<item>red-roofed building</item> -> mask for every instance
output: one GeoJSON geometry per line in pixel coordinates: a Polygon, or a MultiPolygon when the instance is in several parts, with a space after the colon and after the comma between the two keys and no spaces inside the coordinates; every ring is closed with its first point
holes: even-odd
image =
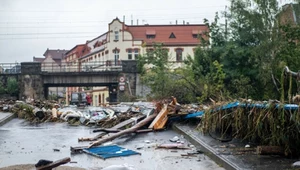
{"type": "MultiPolygon", "coordinates": [[[[66,52],[68,52],[68,50],[62,50],[56,49],[58,50],[53,50],[47,49],[43,55],[46,58],[33,57],[33,61],[36,62],[40,62],[42,71],[49,72],[58,72],[62,71],[63,67],[62,65],[62,61],[66,52]]],[[[64,93],[65,89],[62,87],[51,87],[47,90],[49,91],[49,95],[55,95],[61,97],[62,97],[66,94],[64,93]]]]}
{"type": "Polygon", "coordinates": [[[37,57],[33,57],[33,61],[35,62],[39,62],[42,63],[45,59],[46,58],[37,57]]]}
{"type": "Polygon", "coordinates": [[[139,54],[145,54],[148,48],[150,50],[154,43],[163,43],[164,48],[169,51],[169,61],[175,63],[175,68],[181,65],[188,55],[193,57],[194,49],[200,44],[199,35],[204,37],[204,33],[209,31],[208,27],[204,24],[192,24],[170,25],[126,25],[117,18],[108,24],[108,32],[107,32],[96,38],[87,42],[83,51],[83,53],[79,61],[83,67],[92,62],[105,62],[107,66],[119,65],[121,60],[135,60],[139,54]]]}
{"type": "MultiPolygon", "coordinates": [[[[204,33],[208,32],[209,30],[207,26],[203,24],[189,24],[167,25],[126,25],[117,18],[108,24],[108,31],[101,35],[91,40],[88,40],[85,44],[78,45],[66,53],[64,61],[68,63],[69,68],[74,66],[79,66],[77,70],[80,71],[87,71],[91,69],[104,70],[114,69],[119,69],[122,60],[135,60],[139,54],[145,54],[147,50],[152,48],[153,43],[163,43],[163,48],[168,50],[169,57],[169,61],[173,63],[172,67],[175,68],[180,67],[187,56],[193,57],[195,48],[200,44],[199,35],[204,37],[204,33]]],[[[102,91],[96,94],[94,92],[98,88],[93,88],[92,97],[93,95],[93,105],[96,106],[100,105],[99,101],[106,102],[106,92],[102,91]]],[[[140,94],[139,92],[135,92],[136,95],[140,94]]]]}
{"type": "Polygon", "coordinates": [[[107,60],[110,60],[113,64],[117,64],[119,60],[132,60],[136,59],[137,55],[146,53],[147,49],[151,49],[154,43],[162,43],[164,47],[163,48],[167,49],[169,53],[169,61],[174,63],[173,67],[180,67],[181,65],[188,55],[193,56],[195,48],[200,44],[199,35],[204,37],[204,33],[209,31],[208,27],[204,24],[193,24],[171,25],[127,25],[122,22],[116,17],[109,25],[109,29],[107,33],[107,38],[106,45],[104,49],[106,56],[107,60]]]}
{"type": "Polygon", "coordinates": [[[81,44],[77,45],[70,50],[66,52],[62,60],[65,67],[68,72],[77,72],[79,69],[79,64],[78,59],[82,56],[84,52],[85,44],[81,44]]]}
{"type": "MultiPolygon", "coordinates": [[[[63,69],[62,65],[62,61],[64,57],[65,53],[69,50],[63,50],[57,49],[55,50],[47,49],[43,55],[45,56],[44,60],[40,63],[42,63],[42,71],[51,72],[58,72],[63,71],[60,69],[63,69]]],[[[39,58],[38,60],[40,60],[39,58]]]]}

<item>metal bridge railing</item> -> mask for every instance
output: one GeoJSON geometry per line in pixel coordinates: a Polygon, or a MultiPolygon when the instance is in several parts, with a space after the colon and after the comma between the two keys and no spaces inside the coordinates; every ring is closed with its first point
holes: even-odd
{"type": "Polygon", "coordinates": [[[21,73],[21,67],[20,63],[1,63],[0,66],[0,74],[16,74],[21,73]]]}
{"type": "Polygon", "coordinates": [[[106,61],[100,61],[86,62],[80,63],[76,62],[64,62],[60,64],[54,63],[53,62],[51,63],[44,62],[41,64],[41,68],[42,72],[93,72],[112,71],[122,71],[122,62],[120,61],[113,61],[110,60],[106,61]]]}
{"type": "MultiPolygon", "coordinates": [[[[44,72],[62,72],[60,73],[67,72],[94,72],[115,71],[122,71],[122,61],[118,60],[117,61],[113,60],[108,60],[106,61],[96,61],[77,63],[79,62],[63,62],[59,64],[55,62],[42,62],[41,65],[41,71],[44,72]]],[[[21,73],[21,63],[0,63],[0,74],[17,74],[21,73]]]]}

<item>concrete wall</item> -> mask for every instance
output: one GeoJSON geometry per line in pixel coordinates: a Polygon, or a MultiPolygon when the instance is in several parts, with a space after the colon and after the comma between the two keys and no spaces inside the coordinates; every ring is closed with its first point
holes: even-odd
{"type": "Polygon", "coordinates": [[[24,62],[22,63],[21,64],[21,73],[19,76],[18,82],[19,82],[20,91],[19,98],[22,99],[32,98],[33,99],[44,99],[44,95],[43,78],[41,74],[41,63],[31,62],[24,62]]]}
{"type": "Polygon", "coordinates": [[[29,98],[34,99],[44,99],[44,91],[42,77],[41,75],[35,75],[23,74],[19,76],[20,88],[20,94],[19,98],[21,99],[25,99],[29,98]]]}

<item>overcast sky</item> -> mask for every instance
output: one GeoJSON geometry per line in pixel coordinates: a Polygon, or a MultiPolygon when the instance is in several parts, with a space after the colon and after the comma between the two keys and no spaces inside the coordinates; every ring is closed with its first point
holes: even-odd
{"type": "Polygon", "coordinates": [[[108,25],[116,16],[122,20],[125,15],[125,24],[131,24],[131,17],[136,25],[138,18],[139,25],[144,24],[174,24],[177,19],[179,24],[184,21],[193,24],[203,24],[203,19],[206,18],[212,20],[216,12],[224,10],[225,6],[229,4],[229,0],[153,0],[149,1],[139,0],[110,0],[106,1],[102,0],[0,0],[0,63],[12,63],[17,62],[32,61],[33,56],[42,57],[46,49],[70,49],[77,44],[81,44],[102,34],[108,30],[108,25]]]}

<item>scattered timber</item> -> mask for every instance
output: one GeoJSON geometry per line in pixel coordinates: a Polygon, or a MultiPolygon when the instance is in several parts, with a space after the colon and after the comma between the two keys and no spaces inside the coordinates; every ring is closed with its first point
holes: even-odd
{"type": "Polygon", "coordinates": [[[147,124],[151,121],[156,117],[156,114],[153,114],[146,118],[141,121],[132,127],[119,132],[105,138],[99,140],[92,143],[89,147],[90,148],[94,146],[100,145],[104,143],[112,140],[126,134],[133,133],[147,124]]]}
{"type": "MultiPolygon", "coordinates": [[[[145,115],[141,115],[141,116],[131,118],[122,122],[120,122],[120,123],[116,125],[109,129],[112,129],[119,130],[124,128],[128,126],[130,126],[137,121],[138,121],[146,117],[145,115]]],[[[103,128],[99,129],[96,129],[92,131],[95,132],[102,132],[94,137],[86,137],[78,138],[78,141],[94,141],[98,139],[103,137],[104,136],[108,133],[106,129],[106,133],[104,130],[103,132],[103,128]]]]}

